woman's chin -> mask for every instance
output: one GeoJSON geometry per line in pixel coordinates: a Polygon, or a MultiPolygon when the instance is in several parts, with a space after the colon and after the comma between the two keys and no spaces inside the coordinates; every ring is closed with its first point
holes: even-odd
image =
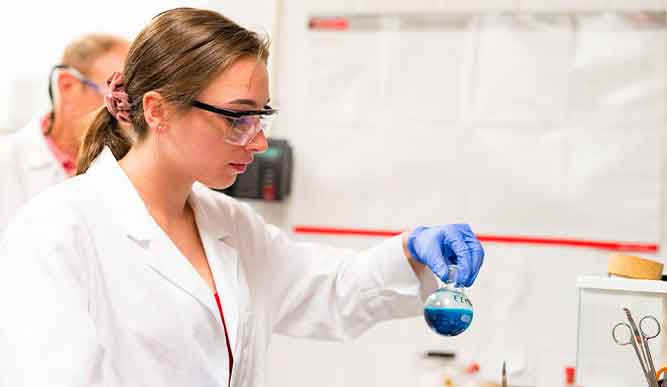
{"type": "Polygon", "coordinates": [[[232,175],[228,175],[211,178],[200,180],[200,182],[210,188],[218,190],[222,190],[227,188],[231,186],[235,182],[237,175],[236,174],[232,175]]]}

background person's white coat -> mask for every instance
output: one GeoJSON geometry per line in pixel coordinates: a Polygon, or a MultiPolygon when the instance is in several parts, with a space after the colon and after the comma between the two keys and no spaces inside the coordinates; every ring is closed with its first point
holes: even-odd
{"type": "Polygon", "coordinates": [[[40,126],[40,120],[37,116],[18,132],[0,137],[0,238],[7,224],[25,203],[41,191],[66,179],[67,174],[48,147],[40,126]]]}

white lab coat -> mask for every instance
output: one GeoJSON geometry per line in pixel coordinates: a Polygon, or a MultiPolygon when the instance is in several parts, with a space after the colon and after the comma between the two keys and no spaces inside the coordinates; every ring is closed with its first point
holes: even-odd
{"type": "MultiPolygon", "coordinates": [[[[10,387],[31,386],[227,386],[228,364],[225,336],[214,297],[203,280],[152,219],[139,196],[107,148],[85,174],[48,189],[28,204],[10,225],[0,246],[0,385],[10,387]]],[[[438,286],[432,274],[416,277],[403,253],[400,238],[389,239],[372,249],[356,252],[309,243],[295,243],[276,227],[267,224],[247,205],[195,183],[190,198],[202,240],[222,303],[234,359],[232,387],[264,386],[268,343],[272,333],[341,341],[358,335],[378,321],[419,315],[423,297],[438,286]]]]}
{"type": "Polygon", "coordinates": [[[13,134],[0,136],[0,237],[11,219],[28,200],[46,188],[63,181],[68,177],[64,170],[48,147],[41,130],[39,118],[35,118],[23,128],[13,134]]]}

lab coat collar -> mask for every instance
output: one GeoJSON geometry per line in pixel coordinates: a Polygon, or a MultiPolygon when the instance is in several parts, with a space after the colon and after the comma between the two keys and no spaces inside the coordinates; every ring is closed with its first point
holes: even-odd
{"type": "Polygon", "coordinates": [[[96,186],[101,197],[111,210],[110,215],[115,219],[116,223],[122,226],[128,237],[141,244],[144,248],[161,230],[148,211],[143,201],[127,176],[118,163],[110,149],[105,146],[101,153],[92,163],[86,174],[95,176],[96,186]]]}
{"type": "Polygon", "coordinates": [[[41,127],[41,117],[34,117],[27,125],[20,130],[19,135],[19,142],[21,146],[22,157],[25,157],[26,163],[29,168],[34,170],[45,169],[49,169],[59,166],[58,162],[46,143],[41,127]]]}
{"type": "MultiPolygon", "coordinates": [[[[149,243],[159,233],[163,233],[148,211],[142,199],[125,173],[121,168],[109,147],[105,146],[99,156],[92,162],[88,172],[99,176],[100,192],[113,209],[118,221],[132,239],[149,243]]],[[[208,227],[208,231],[218,240],[224,242],[230,235],[232,227],[227,218],[211,220],[210,213],[215,211],[214,205],[209,198],[213,192],[200,183],[195,183],[188,199],[194,211],[198,227],[208,227]]],[[[200,230],[200,234],[209,234],[202,230],[200,230]]]]}
{"type": "Polygon", "coordinates": [[[51,152],[42,134],[38,118],[35,118],[13,135],[16,146],[16,156],[21,161],[18,166],[24,187],[24,194],[30,197],[42,191],[47,187],[55,184],[64,180],[68,177],[64,170],[51,152]]]}
{"type": "MultiPolygon", "coordinates": [[[[127,236],[148,251],[146,263],[168,280],[194,297],[208,309],[222,329],[222,323],[213,294],[185,257],[178,257],[179,252],[166,234],[161,230],[148,211],[143,201],[125,173],[120,167],[110,149],[106,147],[94,161],[86,174],[93,174],[99,194],[110,210],[112,216],[117,224],[121,225],[127,236]]],[[[193,209],[201,238],[224,310],[231,346],[236,346],[240,319],[238,285],[238,251],[226,241],[230,235],[231,226],[227,217],[214,217],[210,214],[220,214],[212,195],[215,193],[200,184],[196,183],[188,199],[193,209]]]]}

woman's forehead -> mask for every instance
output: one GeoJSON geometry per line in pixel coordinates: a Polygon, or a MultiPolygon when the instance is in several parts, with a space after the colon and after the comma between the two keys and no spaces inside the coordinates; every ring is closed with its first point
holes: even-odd
{"type": "Polygon", "coordinates": [[[268,71],[264,63],[253,58],[242,58],[235,62],[228,68],[217,76],[212,81],[202,94],[202,99],[206,98],[209,102],[220,104],[236,103],[257,106],[261,106],[267,102],[269,93],[268,71]]]}

